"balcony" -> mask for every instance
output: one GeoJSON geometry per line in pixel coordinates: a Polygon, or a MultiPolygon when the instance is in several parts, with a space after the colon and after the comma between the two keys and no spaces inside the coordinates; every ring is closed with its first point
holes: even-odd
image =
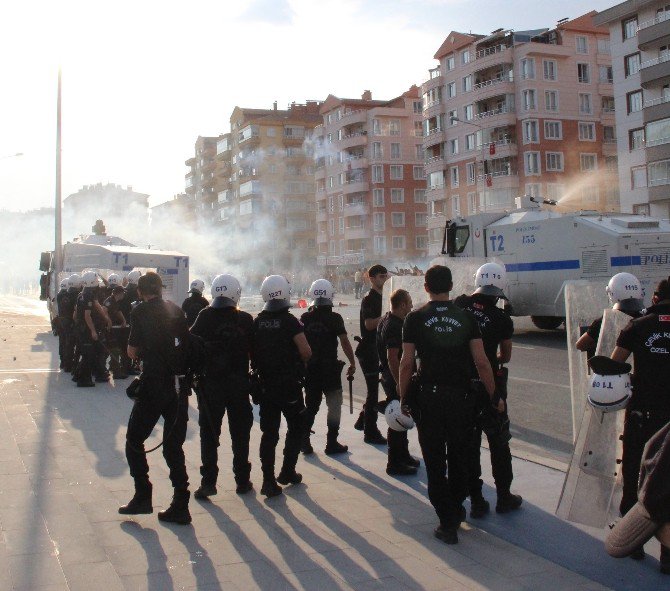
{"type": "Polygon", "coordinates": [[[475,54],[475,59],[479,60],[488,56],[493,55],[505,51],[510,48],[505,45],[501,44],[479,50],[475,54]]]}
{"type": "Polygon", "coordinates": [[[445,198],[445,193],[446,189],[444,184],[439,185],[435,185],[428,187],[426,194],[428,201],[437,201],[441,200],[445,198]]]}
{"type": "Polygon", "coordinates": [[[185,165],[191,167],[196,165],[197,160],[195,157],[191,157],[185,161],[185,165]]]}
{"type": "Polygon", "coordinates": [[[423,140],[423,145],[425,149],[429,147],[446,141],[445,133],[444,129],[436,128],[435,129],[429,130],[423,140]]]}
{"type": "Polygon", "coordinates": [[[348,240],[361,239],[365,239],[369,237],[369,232],[365,225],[358,226],[345,227],[345,239],[348,240]]]}
{"type": "Polygon", "coordinates": [[[423,108],[423,112],[424,118],[429,118],[434,116],[441,111],[441,105],[445,102],[441,98],[436,100],[430,101],[425,104],[423,108]]]}
{"type": "Polygon", "coordinates": [[[369,184],[367,180],[363,179],[364,180],[351,180],[342,185],[341,189],[343,194],[345,195],[357,193],[368,192],[369,190],[369,184]]]}
{"type": "Polygon", "coordinates": [[[442,84],[443,80],[441,76],[440,68],[436,66],[436,68],[429,70],[429,79],[423,83],[421,89],[423,94],[438,87],[442,84]]]}
{"type": "Polygon", "coordinates": [[[474,115],[473,120],[480,120],[487,119],[501,115],[511,114],[515,112],[509,107],[506,106],[478,113],[474,115]]]}
{"type": "Polygon", "coordinates": [[[230,150],[231,149],[230,140],[226,138],[222,140],[217,141],[217,147],[216,154],[219,159],[226,157],[230,150]]]}
{"type": "Polygon", "coordinates": [[[645,123],[670,117],[670,95],[666,96],[662,96],[658,98],[646,101],[644,104],[644,112],[643,114],[645,123]]]}
{"type": "Polygon", "coordinates": [[[320,209],[322,210],[317,210],[316,215],[316,221],[319,222],[326,222],[328,217],[328,213],[326,209],[320,209]]]}
{"type": "Polygon", "coordinates": [[[444,169],[444,156],[438,155],[427,159],[424,164],[424,168],[426,175],[439,171],[444,169]]]}
{"type": "Polygon", "coordinates": [[[344,127],[356,124],[367,123],[367,110],[363,109],[358,109],[345,112],[342,117],[340,121],[342,126],[344,127]]]}
{"type": "Polygon", "coordinates": [[[341,150],[346,150],[354,147],[361,146],[367,146],[368,141],[367,131],[359,131],[345,136],[337,142],[338,148],[341,150]]]}
{"type": "Polygon", "coordinates": [[[357,202],[353,203],[346,203],[344,209],[344,217],[357,216],[368,215],[370,210],[368,205],[363,202],[357,202]]]}
{"type": "Polygon", "coordinates": [[[219,204],[230,203],[232,202],[233,198],[233,194],[231,190],[226,190],[218,193],[217,200],[219,204]]]}
{"type": "Polygon", "coordinates": [[[322,244],[323,243],[327,243],[328,241],[328,236],[326,232],[319,232],[316,239],[318,243],[322,244]]]}
{"type": "Polygon", "coordinates": [[[638,47],[642,50],[646,50],[656,45],[666,44],[670,36],[670,23],[665,22],[670,19],[670,11],[666,10],[653,19],[644,22],[639,25],[637,35],[638,47]]]}
{"type": "Polygon", "coordinates": [[[662,55],[654,59],[643,62],[640,66],[640,80],[641,86],[649,85],[655,81],[669,77],[670,77],[670,52],[667,52],[662,55]]]}

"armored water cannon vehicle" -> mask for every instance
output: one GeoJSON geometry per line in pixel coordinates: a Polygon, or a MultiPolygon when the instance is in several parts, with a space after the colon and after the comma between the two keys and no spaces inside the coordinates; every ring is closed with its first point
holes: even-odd
{"type": "Polygon", "coordinates": [[[536,326],[543,329],[556,329],[565,319],[564,289],[567,281],[584,280],[591,282],[602,282],[603,288],[614,274],[625,271],[636,275],[642,284],[645,302],[648,306],[656,284],[670,275],[670,222],[642,215],[588,211],[561,213],[554,210],[552,200],[524,196],[517,199],[517,209],[509,212],[481,213],[446,221],[442,256],[432,260],[433,264],[456,265],[458,259],[490,260],[503,264],[507,273],[507,308],[514,316],[530,316],[536,326]]]}

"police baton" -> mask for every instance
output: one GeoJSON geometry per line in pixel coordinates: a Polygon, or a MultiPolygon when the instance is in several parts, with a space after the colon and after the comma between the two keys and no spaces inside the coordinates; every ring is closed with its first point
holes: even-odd
{"type": "Polygon", "coordinates": [[[352,375],[348,375],[347,378],[349,386],[349,402],[350,414],[353,414],[353,384],[354,376],[352,375]]]}

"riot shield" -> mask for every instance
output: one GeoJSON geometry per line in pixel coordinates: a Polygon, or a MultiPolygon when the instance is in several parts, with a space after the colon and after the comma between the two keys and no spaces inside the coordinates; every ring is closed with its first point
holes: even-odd
{"type": "Polygon", "coordinates": [[[576,439],[579,426],[585,408],[588,383],[587,353],[577,350],[575,344],[583,332],[593,321],[601,316],[604,308],[608,307],[608,300],[605,288],[606,284],[602,282],[590,282],[582,280],[565,282],[564,290],[566,317],[565,324],[566,328],[571,394],[571,399],[573,434],[573,444],[576,439]]]}
{"type": "MultiPolygon", "coordinates": [[[[624,412],[606,413],[596,410],[587,404],[584,409],[571,462],[565,480],[563,489],[556,513],[560,518],[590,526],[604,528],[618,516],[618,509],[621,493],[621,483],[620,470],[621,446],[619,435],[623,432],[624,412]]],[[[630,322],[630,317],[619,311],[608,309],[604,314],[600,336],[596,351],[598,355],[610,356],[615,347],[616,340],[620,331],[630,322]]]]}

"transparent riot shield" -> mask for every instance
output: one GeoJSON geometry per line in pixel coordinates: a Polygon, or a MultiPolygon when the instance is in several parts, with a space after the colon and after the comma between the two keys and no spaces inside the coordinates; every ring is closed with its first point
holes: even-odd
{"type": "Polygon", "coordinates": [[[585,408],[588,383],[587,353],[578,350],[574,345],[585,330],[592,322],[603,314],[603,309],[608,307],[608,298],[605,290],[606,284],[602,282],[591,282],[578,280],[566,282],[564,288],[566,316],[565,324],[566,328],[571,394],[571,399],[573,434],[573,444],[576,439],[579,426],[585,408]]]}
{"type": "MultiPolygon", "coordinates": [[[[621,444],[618,436],[623,432],[624,412],[606,413],[596,410],[587,404],[584,409],[571,462],[565,480],[563,489],[556,513],[560,518],[590,526],[604,528],[618,516],[618,506],[621,495],[620,461],[621,455],[621,444]]],[[[615,347],[616,340],[620,331],[630,322],[630,317],[621,312],[609,309],[604,314],[600,336],[596,350],[596,354],[610,356],[615,347]]]]}

